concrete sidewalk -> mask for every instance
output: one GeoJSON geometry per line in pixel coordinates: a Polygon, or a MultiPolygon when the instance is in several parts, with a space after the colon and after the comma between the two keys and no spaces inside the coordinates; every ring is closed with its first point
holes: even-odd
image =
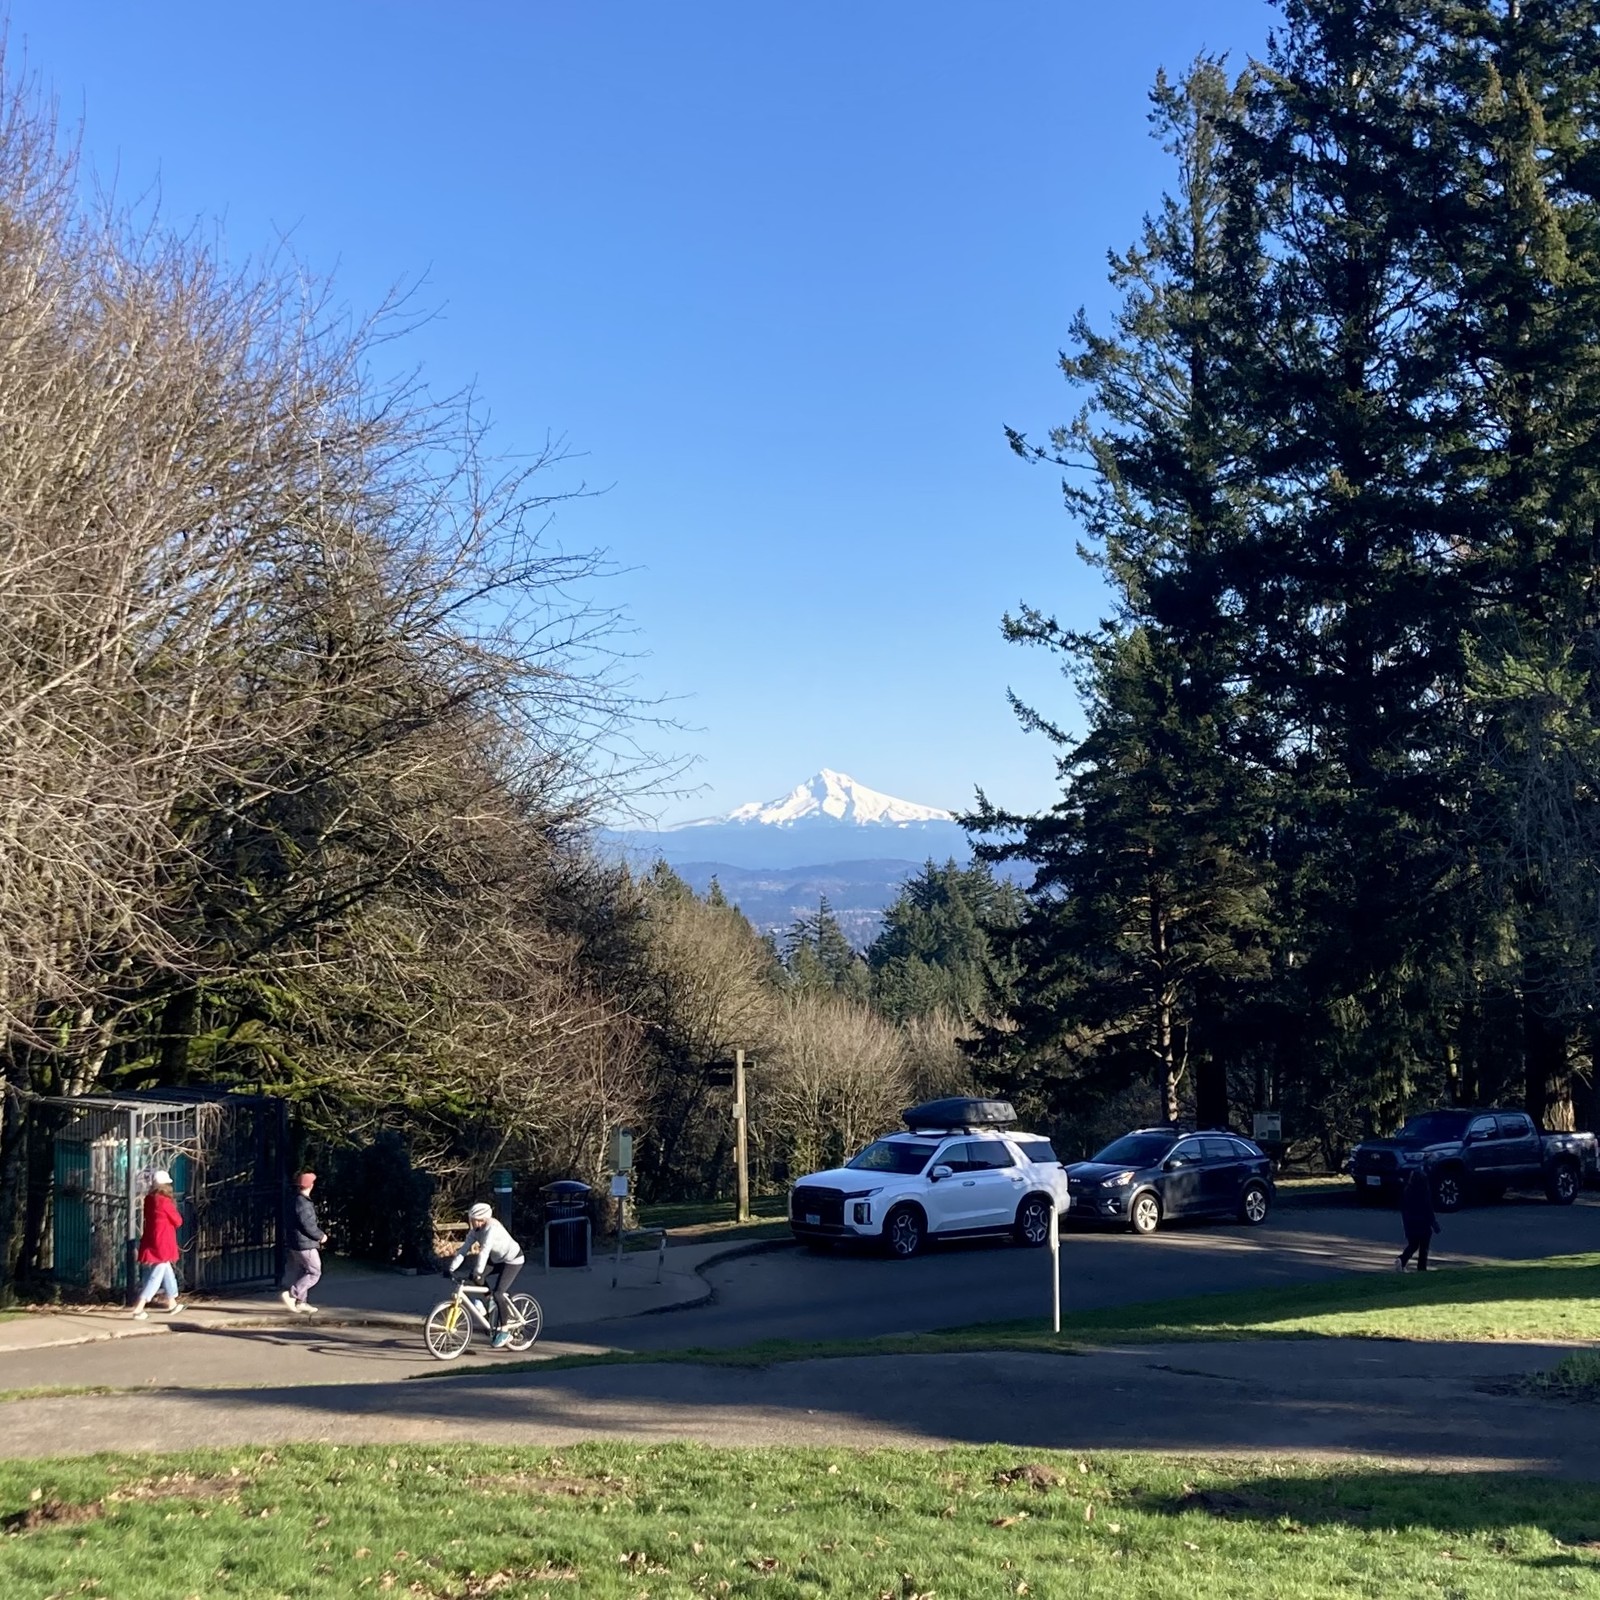
{"type": "MultiPolygon", "coordinates": [[[[153,1306],[146,1321],[134,1321],[125,1308],[33,1310],[0,1322],[0,1383],[6,1355],[106,1340],[155,1336],[177,1332],[223,1332],[273,1326],[364,1326],[415,1329],[430,1308],[451,1291],[438,1273],[408,1274],[331,1257],[312,1297],[316,1315],[298,1316],[285,1310],[275,1289],[237,1296],[184,1296],[182,1311],[172,1316],[153,1306]]],[[[596,1260],[591,1269],[546,1272],[532,1259],[517,1280],[517,1288],[539,1299],[548,1325],[576,1326],[699,1305],[713,1292],[700,1271],[716,1260],[791,1247],[786,1239],[674,1246],[661,1259],[656,1251],[624,1253],[619,1269],[611,1256],[596,1260]]]]}

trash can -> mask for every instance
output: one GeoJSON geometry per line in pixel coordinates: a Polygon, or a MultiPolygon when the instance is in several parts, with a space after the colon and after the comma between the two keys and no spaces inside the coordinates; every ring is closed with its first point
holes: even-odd
{"type": "Polygon", "coordinates": [[[545,1212],[544,1246],[546,1270],[589,1267],[591,1243],[591,1187],[579,1180],[557,1180],[541,1190],[545,1212]]]}

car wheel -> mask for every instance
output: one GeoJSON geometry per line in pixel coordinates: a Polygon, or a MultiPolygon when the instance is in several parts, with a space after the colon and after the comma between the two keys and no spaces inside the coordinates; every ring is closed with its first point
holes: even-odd
{"type": "Polygon", "coordinates": [[[1159,1201],[1153,1192],[1145,1191],[1134,1198],[1130,1211],[1130,1223],[1136,1233],[1147,1236],[1156,1233],[1161,1219],[1161,1210],[1159,1201]]]}
{"type": "Polygon", "coordinates": [[[923,1247],[926,1235],[924,1222],[919,1212],[914,1207],[904,1206],[893,1211],[886,1220],[883,1235],[887,1252],[896,1259],[908,1259],[918,1254],[923,1247]]]}
{"type": "Polygon", "coordinates": [[[1249,1225],[1259,1225],[1267,1219],[1270,1207],[1269,1197],[1265,1186],[1259,1183],[1250,1183],[1246,1188],[1242,1197],[1240,1209],[1240,1220],[1249,1225]]]}
{"type": "Polygon", "coordinates": [[[1049,1240],[1052,1203],[1044,1197],[1035,1195],[1024,1199],[1018,1209],[1014,1231],[1017,1242],[1026,1247],[1036,1248],[1044,1246],[1049,1240]]]}
{"type": "Polygon", "coordinates": [[[1448,1213],[1458,1211],[1465,1201],[1464,1187],[1461,1177],[1458,1173],[1448,1171],[1438,1175],[1434,1181],[1434,1196],[1437,1209],[1448,1213]]]}
{"type": "Polygon", "coordinates": [[[1552,1171],[1547,1186],[1547,1197],[1554,1204],[1569,1205],[1576,1200],[1580,1186],[1579,1172],[1575,1164],[1569,1161],[1560,1161],[1552,1171]]]}

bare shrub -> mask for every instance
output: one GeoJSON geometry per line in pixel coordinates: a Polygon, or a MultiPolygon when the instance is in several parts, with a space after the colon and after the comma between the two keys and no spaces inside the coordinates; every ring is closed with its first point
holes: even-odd
{"type": "Polygon", "coordinates": [[[952,1012],[942,1008],[929,1014],[910,1016],[900,1025],[911,1097],[917,1104],[943,1097],[971,1094],[974,1088],[971,1059],[962,1048],[963,1027],[952,1012]]]}
{"type": "Polygon", "coordinates": [[[785,1158],[796,1172],[818,1170],[846,1159],[875,1135],[894,1125],[908,1101],[910,1081],[903,1044],[896,1029],[865,1005],[831,994],[796,992],[783,997],[776,1016],[772,1046],[753,1077],[751,1112],[755,1133],[766,1159],[785,1158]]]}

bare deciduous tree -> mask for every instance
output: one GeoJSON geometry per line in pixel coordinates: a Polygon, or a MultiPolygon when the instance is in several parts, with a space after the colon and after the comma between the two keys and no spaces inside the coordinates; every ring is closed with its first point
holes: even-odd
{"type": "Polygon", "coordinates": [[[865,1005],[840,996],[797,991],[784,997],[776,1019],[772,1045],[753,1076],[751,1110],[755,1135],[768,1157],[781,1156],[798,1172],[817,1170],[847,1158],[874,1136],[893,1126],[909,1101],[910,1083],[903,1044],[897,1029],[865,1005]]]}

